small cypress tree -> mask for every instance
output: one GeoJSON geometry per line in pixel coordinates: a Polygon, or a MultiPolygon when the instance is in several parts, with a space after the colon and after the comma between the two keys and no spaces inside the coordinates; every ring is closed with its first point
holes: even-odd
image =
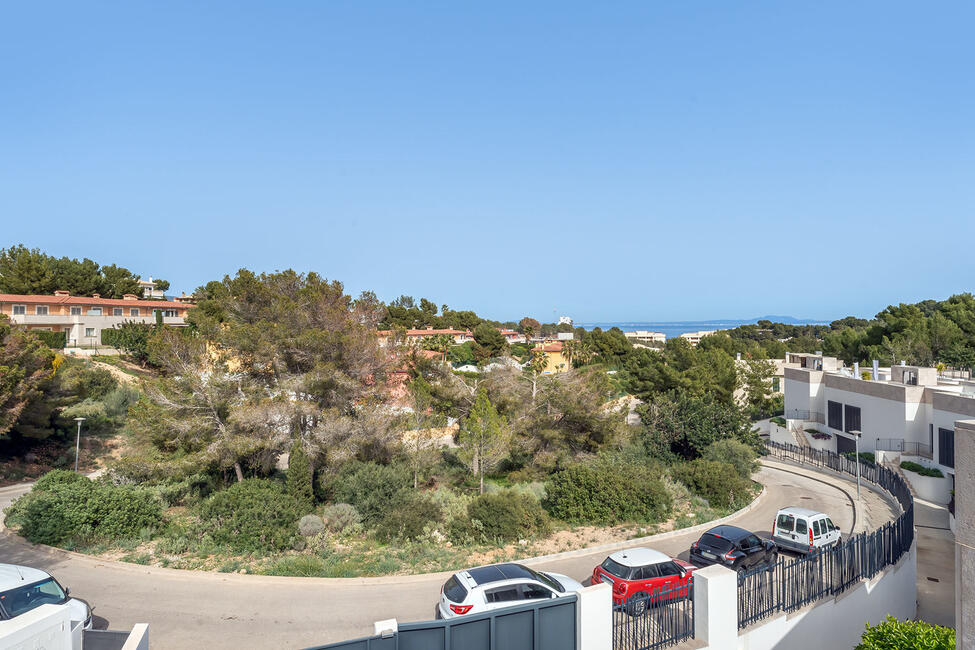
{"type": "Polygon", "coordinates": [[[313,474],[309,458],[302,446],[300,439],[296,439],[291,447],[289,456],[287,478],[287,491],[304,510],[309,511],[314,507],[314,498],[312,478],[313,474]]]}

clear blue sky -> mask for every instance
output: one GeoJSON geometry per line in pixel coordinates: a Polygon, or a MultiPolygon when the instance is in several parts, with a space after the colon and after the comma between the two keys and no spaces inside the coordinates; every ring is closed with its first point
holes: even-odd
{"type": "Polygon", "coordinates": [[[7,3],[0,20],[0,245],[24,243],[56,255],[83,256],[169,279],[177,293],[245,267],[260,271],[293,267],[341,280],[352,294],[371,288],[387,301],[404,292],[499,319],[570,314],[577,320],[747,318],[769,313],[818,318],[873,314],[887,305],[975,289],[975,86],[972,82],[974,5],[970,3],[842,2],[505,3],[343,2],[234,2],[7,3]]]}

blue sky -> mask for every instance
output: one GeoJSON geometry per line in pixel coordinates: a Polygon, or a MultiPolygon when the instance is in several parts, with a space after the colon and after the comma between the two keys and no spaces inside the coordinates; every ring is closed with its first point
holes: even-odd
{"type": "Polygon", "coordinates": [[[288,2],[128,3],[8,3],[0,22],[0,246],[23,242],[56,255],[83,256],[169,279],[178,293],[241,268],[315,270],[350,290],[374,289],[384,300],[405,293],[502,319],[570,314],[578,321],[748,318],[771,313],[816,318],[874,314],[888,304],[972,290],[975,192],[974,5],[962,3],[577,3],[288,2]]]}

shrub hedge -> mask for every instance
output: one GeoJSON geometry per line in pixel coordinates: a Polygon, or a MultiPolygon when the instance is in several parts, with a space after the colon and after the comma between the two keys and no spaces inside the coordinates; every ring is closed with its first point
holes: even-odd
{"type": "Polygon", "coordinates": [[[861,640],[854,650],[897,650],[910,649],[937,650],[954,650],[956,646],[956,635],[954,629],[930,624],[923,621],[901,621],[889,615],[884,621],[874,626],[867,624],[861,640]]]}
{"type": "Polygon", "coordinates": [[[360,462],[351,462],[344,465],[337,476],[331,477],[328,491],[335,501],[352,504],[362,517],[364,523],[370,526],[375,525],[383,519],[391,503],[397,500],[401,492],[412,486],[412,482],[409,472],[399,466],[360,462]]]}
{"type": "Polygon", "coordinates": [[[703,459],[731,464],[742,478],[748,479],[755,472],[759,469],[756,451],[750,446],[735,439],[723,439],[713,443],[706,448],[703,454],[703,459]]]}
{"type": "Polygon", "coordinates": [[[432,523],[439,523],[443,518],[443,512],[442,508],[425,495],[404,491],[395,501],[389,503],[384,517],[379,521],[376,529],[379,537],[386,540],[397,539],[416,539],[422,535],[426,526],[432,523]]]}
{"type": "Polygon", "coordinates": [[[899,464],[901,468],[908,471],[914,472],[923,476],[940,478],[944,478],[944,474],[939,469],[926,467],[917,463],[910,461],[903,461],[899,464]]]}
{"type": "Polygon", "coordinates": [[[536,498],[529,494],[512,491],[504,491],[477,496],[466,508],[470,520],[480,522],[480,533],[489,540],[515,541],[547,534],[550,528],[547,515],[536,498]]]}
{"type": "Polygon", "coordinates": [[[707,500],[712,507],[728,507],[745,504],[752,492],[752,485],[750,481],[742,477],[732,464],[702,459],[692,461],[675,465],[672,469],[673,476],[686,485],[694,493],[707,500]]]}
{"type": "Polygon", "coordinates": [[[45,345],[55,350],[60,350],[66,347],[66,332],[60,331],[31,330],[45,345]]]}
{"type": "Polygon", "coordinates": [[[237,552],[268,552],[285,550],[294,546],[297,540],[298,505],[292,497],[286,493],[280,484],[261,479],[245,479],[222,491],[216,493],[201,503],[198,509],[199,525],[197,532],[202,536],[207,534],[217,544],[237,552]]]}
{"type": "Polygon", "coordinates": [[[546,487],[545,509],[555,518],[574,523],[595,523],[612,524],[626,521],[649,522],[658,520],[670,511],[672,500],[662,481],[645,465],[607,461],[598,461],[592,464],[574,464],[555,474],[546,487]]]}

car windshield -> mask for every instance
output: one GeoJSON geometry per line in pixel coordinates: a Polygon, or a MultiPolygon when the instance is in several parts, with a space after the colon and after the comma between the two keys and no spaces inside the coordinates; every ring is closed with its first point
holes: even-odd
{"type": "Polygon", "coordinates": [[[726,552],[731,550],[733,546],[731,542],[727,539],[710,533],[705,533],[701,538],[700,545],[721,552],[726,552]]]}
{"type": "Polygon", "coordinates": [[[444,586],[443,593],[448,599],[456,603],[462,603],[467,596],[467,590],[459,581],[456,576],[452,576],[444,586]]]}
{"type": "Polygon", "coordinates": [[[13,589],[0,593],[0,605],[8,616],[12,618],[45,604],[61,604],[68,598],[58,583],[52,577],[48,579],[13,589]]]}

